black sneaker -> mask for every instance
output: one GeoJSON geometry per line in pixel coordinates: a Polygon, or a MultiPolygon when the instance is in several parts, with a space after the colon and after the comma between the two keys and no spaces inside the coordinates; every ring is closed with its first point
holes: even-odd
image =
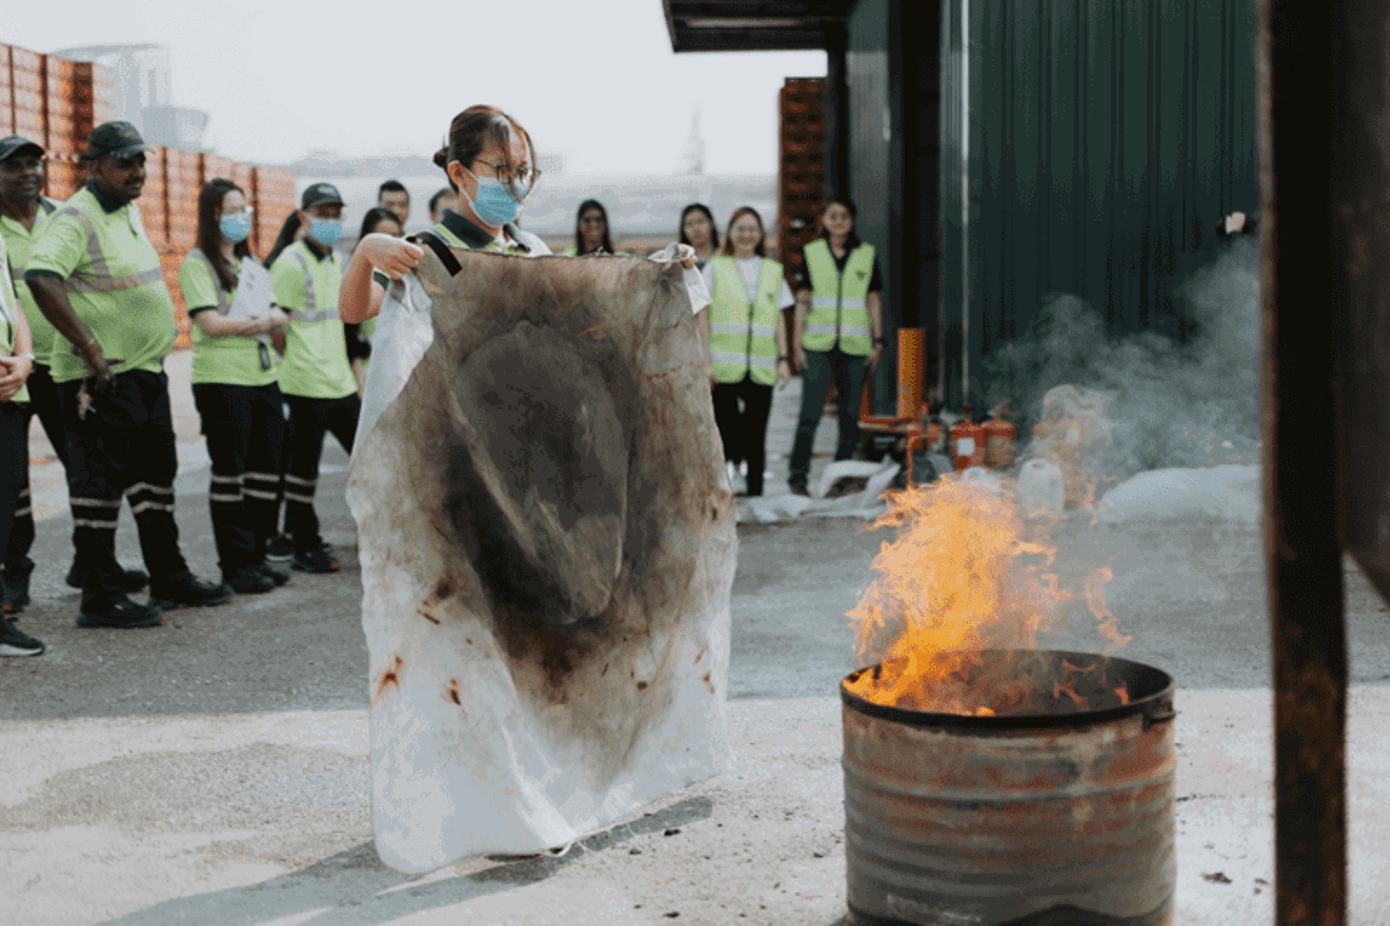
{"type": "Polygon", "coordinates": [[[22,561],[15,563],[7,563],[4,568],[3,581],[4,596],[0,600],[0,611],[12,614],[22,612],[30,602],[29,590],[31,575],[36,565],[26,557],[22,561]]]}
{"type": "Polygon", "coordinates": [[[159,606],[165,610],[170,610],[179,605],[202,607],[216,605],[231,599],[235,593],[232,587],[226,584],[213,584],[199,579],[186,569],[174,574],[159,582],[151,584],[150,604],[159,606]]]}
{"type": "Polygon", "coordinates": [[[16,614],[22,612],[30,602],[30,597],[26,589],[12,588],[7,582],[4,589],[3,598],[0,602],[0,611],[9,614],[16,614]]]}
{"type": "MultiPolygon", "coordinates": [[[[114,583],[121,591],[129,593],[139,591],[147,585],[149,581],[148,575],[142,571],[122,568],[115,576],[114,583]]],[[[87,568],[81,568],[75,559],[65,579],[66,584],[73,588],[80,590],[84,587],[88,573],[87,568]]]]}
{"type": "Polygon", "coordinates": [[[99,612],[81,611],[77,618],[77,625],[88,628],[105,627],[123,629],[153,626],[160,624],[162,620],[162,608],[153,602],[148,605],[140,605],[123,596],[106,610],[99,612]]]}
{"type": "Polygon", "coordinates": [[[278,534],[268,542],[265,559],[271,563],[289,562],[294,556],[295,550],[288,538],[283,534],[278,534]]]}
{"type": "Polygon", "coordinates": [[[258,594],[271,591],[278,587],[274,579],[264,573],[257,567],[240,567],[229,577],[225,572],[223,577],[225,585],[229,586],[236,594],[258,594]]]}
{"type": "Polygon", "coordinates": [[[36,656],[44,653],[45,647],[43,643],[25,634],[17,629],[10,618],[0,618],[0,657],[36,656]]]}
{"type": "Polygon", "coordinates": [[[254,568],[270,578],[278,586],[282,586],[288,583],[290,579],[290,573],[286,570],[266,563],[262,563],[252,568],[254,568]]]}
{"type": "Polygon", "coordinates": [[[296,552],[291,563],[293,569],[313,573],[327,573],[339,570],[339,563],[329,554],[326,544],[316,549],[296,552]]]}

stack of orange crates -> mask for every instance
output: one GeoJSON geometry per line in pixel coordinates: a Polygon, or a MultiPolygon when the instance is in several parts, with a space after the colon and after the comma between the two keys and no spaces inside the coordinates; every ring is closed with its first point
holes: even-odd
{"type": "MultiPolygon", "coordinates": [[[[47,196],[66,200],[86,182],[86,165],[81,160],[92,128],[112,118],[112,72],[102,65],[73,61],[0,44],[0,136],[16,133],[38,143],[46,148],[47,196]]],[[[176,306],[179,332],[178,348],[190,348],[189,325],[178,283],[178,269],[186,253],[196,245],[198,196],[204,182],[219,177],[230,178],[245,190],[248,200],[257,207],[252,243],[253,251],[263,255],[273,242],[284,219],[297,208],[294,173],[241,164],[220,156],[155,147],[146,156],[146,181],[138,205],[148,236],[159,252],[164,278],[176,306]]]]}
{"type": "Polygon", "coordinates": [[[269,252],[284,222],[298,207],[296,192],[296,176],[289,172],[256,166],[253,172],[254,200],[254,214],[252,250],[263,257],[269,252]]]}
{"type": "Polygon", "coordinates": [[[7,135],[12,134],[14,123],[13,88],[11,75],[10,50],[7,45],[0,45],[0,133],[7,135]]]}
{"type": "MultiPolygon", "coordinates": [[[[789,282],[793,284],[803,262],[801,248],[818,234],[819,217],[824,196],[824,159],[825,153],[823,91],[823,80],[818,78],[794,78],[786,80],[779,94],[779,191],[777,241],[778,258],[783,265],[789,282]]],[[[789,344],[792,339],[794,320],[790,310],[783,313],[789,344]]]]}
{"type": "Polygon", "coordinates": [[[200,154],[165,148],[165,200],[167,205],[168,227],[168,239],[171,247],[185,252],[196,245],[198,208],[198,197],[201,187],[201,158],[200,154]]]}
{"type": "Polygon", "coordinates": [[[10,73],[13,132],[46,147],[43,56],[24,49],[8,47],[10,73]]]}

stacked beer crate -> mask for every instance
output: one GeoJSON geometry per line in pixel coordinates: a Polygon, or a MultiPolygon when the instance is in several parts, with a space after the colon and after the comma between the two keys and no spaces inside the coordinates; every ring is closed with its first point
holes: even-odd
{"type": "MultiPolygon", "coordinates": [[[[88,174],[82,158],[92,128],[112,119],[112,72],[102,65],[73,61],[0,44],[0,136],[17,133],[45,147],[46,195],[63,201],[80,189],[88,174]]],[[[252,252],[265,255],[285,218],[296,208],[294,173],[240,164],[219,156],[155,147],[146,154],[146,181],[137,204],[148,236],[160,254],[162,272],[176,306],[180,348],[190,347],[189,324],[178,283],[178,270],[186,253],[196,245],[198,195],[205,181],[225,176],[239,184],[253,204],[259,195],[264,208],[257,210],[252,252]]]]}
{"type": "MultiPolygon", "coordinates": [[[[786,80],[779,94],[779,193],[777,237],[778,254],[791,284],[803,264],[802,247],[818,234],[819,215],[825,194],[824,183],[825,139],[824,135],[823,80],[816,78],[794,78],[786,80]]],[[[790,344],[792,321],[788,311],[784,316],[790,344]]]]}
{"type": "Polygon", "coordinates": [[[44,77],[43,56],[24,49],[8,47],[6,51],[9,62],[12,115],[12,132],[42,144],[45,143],[44,77]]]}
{"type": "Polygon", "coordinates": [[[253,201],[254,211],[252,250],[263,257],[268,254],[285,220],[298,208],[295,173],[257,166],[253,171],[253,201]]]}

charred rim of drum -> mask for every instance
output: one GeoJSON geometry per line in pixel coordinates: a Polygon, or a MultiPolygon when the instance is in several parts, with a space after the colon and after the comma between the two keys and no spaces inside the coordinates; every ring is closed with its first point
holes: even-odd
{"type": "Polygon", "coordinates": [[[1123,658],[1059,650],[978,650],[979,660],[986,665],[1007,661],[1035,667],[1028,674],[1034,676],[1036,685],[1075,678],[1076,672],[1067,666],[1088,665],[1095,674],[1103,673],[1108,686],[1124,684],[1130,698],[1127,704],[1115,704],[1112,697],[1094,701],[1088,707],[1060,712],[1006,714],[987,716],[932,712],[872,703],[849,691],[846,686],[868,673],[880,678],[883,668],[881,663],[856,670],[842,681],[840,689],[842,702],[847,708],[872,717],[916,727],[960,727],[976,729],[980,732],[1086,726],[1120,719],[1137,714],[1143,715],[1145,728],[1173,718],[1174,679],[1167,673],[1154,667],[1123,658]]]}

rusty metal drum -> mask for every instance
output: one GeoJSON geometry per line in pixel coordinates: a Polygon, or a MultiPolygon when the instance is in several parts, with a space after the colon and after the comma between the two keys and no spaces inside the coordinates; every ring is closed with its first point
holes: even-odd
{"type": "MultiPolygon", "coordinates": [[[[1134,661],[1058,651],[1041,651],[1028,657],[1044,666],[1037,685],[1046,690],[1023,711],[984,716],[932,713],[872,703],[842,687],[849,924],[866,926],[1165,926],[1172,923],[1175,874],[1173,680],[1166,672],[1134,661]],[[1057,697],[1058,680],[1068,677],[1072,698],[1057,697]]],[[[981,652],[984,660],[1018,659],[1018,650],[981,652]]],[[[846,684],[883,669],[875,665],[849,675],[846,684]]]]}

